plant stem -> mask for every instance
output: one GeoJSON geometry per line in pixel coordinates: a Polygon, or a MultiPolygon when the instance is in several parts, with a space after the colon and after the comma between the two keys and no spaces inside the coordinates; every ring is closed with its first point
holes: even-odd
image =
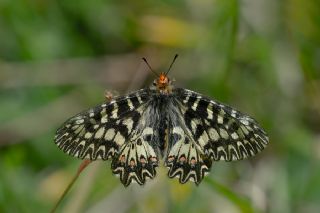
{"type": "Polygon", "coordinates": [[[54,213],[62,201],[73,185],[80,175],[81,173],[92,161],[88,160],[90,159],[86,159],[84,160],[83,160],[79,167],[77,172],[76,174],[68,185],[66,189],[65,189],[63,193],[60,197],[58,201],[56,203],[54,207],[52,208],[51,213],[54,213]]]}

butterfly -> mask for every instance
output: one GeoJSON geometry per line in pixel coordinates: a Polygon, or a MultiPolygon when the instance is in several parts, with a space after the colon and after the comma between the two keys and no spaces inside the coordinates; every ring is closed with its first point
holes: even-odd
{"type": "MultiPolygon", "coordinates": [[[[156,169],[162,159],[168,170],[168,176],[172,178],[177,177],[182,184],[192,180],[197,186],[209,172],[213,162],[222,160],[229,161],[241,160],[255,155],[264,149],[269,141],[267,134],[254,119],[229,106],[204,96],[196,92],[182,88],[175,88],[173,83],[167,75],[171,67],[178,55],[176,55],[167,72],[159,74],[150,87],[133,92],[124,96],[120,96],[89,109],[70,118],[57,130],[54,141],[59,148],[69,155],[82,159],[99,160],[106,160],[111,159],[111,171],[118,176],[124,186],[129,186],[133,181],[143,186],[147,179],[153,179],[156,175],[156,169]]],[[[143,58],[152,72],[153,71],[147,61],[143,58]]]]}

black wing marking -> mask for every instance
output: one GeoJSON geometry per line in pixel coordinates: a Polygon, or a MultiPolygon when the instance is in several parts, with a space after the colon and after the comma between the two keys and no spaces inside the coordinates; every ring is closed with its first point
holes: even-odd
{"type": "Polygon", "coordinates": [[[214,161],[224,160],[228,161],[239,160],[255,155],[266,147],[269,141],[267,134],[258,124],[254,119],[228,106],[207,98],[193,91],[182,89],[176,89],[175,92],[179,100],[181,112],[186,126],[192,135],[192,138],[201,149],[206,156],[210,156],[214,161]]]}
{"type": "Polygon", "coordinates": [[[150,97],[149,90],[143,89],[125,96],[116,98],[110,102],[102,104],[81,113],[69,119],[56,131],[55,142],[59,148],[68,154],[82,159],[86,158],[92,160],[101,159],[106,160],[112,157],[112,169],[113,173],[118,174],[122,183],[127,187],[133,180],[143,185],[147,177],[152,178],[156,175],[155,168],[158,163],[158,159],[154,151],[154,148],[150,146],[148,139],[156,137],[149,137],[148,134],[153,135],[153,131],[150,130],[144,120],[145,109],[148,107],[148,102],[150,97]]]}

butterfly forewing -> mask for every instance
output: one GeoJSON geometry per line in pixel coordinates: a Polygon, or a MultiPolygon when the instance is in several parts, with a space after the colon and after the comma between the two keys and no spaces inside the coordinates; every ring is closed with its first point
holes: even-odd
{"type": "Polygon", "coordinates": [[[225,160],[227,161],[238,160],[253,156],[265,148],[268,143],[268,137],[262,128],[257,123],[254,119],[228,106],[207,98],[193,91],[182,89],[176,89],[176,92],[182,111],[185,124],[192,134],[193,139],[201,148],[204,154],[210,156],[214,161],[225,160]]]}
{"type": "Polygon", "coordinates": [[[65,152],[72,156],[80,158],[88,158],[92,160],[100,159],[107,159],[117,153],[120,147],[128,138],[134,127],[139,121],[141,116],[141,112],[147,99],[144,92],[142,91],[123,97],[115,98],[115,100],[101,104],[95,107],[81,113],[69,119],[57,130],[55,138],[55,143],[65,152]]]}

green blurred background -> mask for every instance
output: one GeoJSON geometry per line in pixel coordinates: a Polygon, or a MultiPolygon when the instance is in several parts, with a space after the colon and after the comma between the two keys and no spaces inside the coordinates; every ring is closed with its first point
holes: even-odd
{"type": "Polygon", "coordinates": [[[105,90],[122,94],[149,85],[154,77],[140,58],[146,56],[154,69],[160,71],[168,67],[175,53],[181,54],[169,75],[176,80],[177,85],[197,91],[233,106],[253,116],[266,130],[270,137],[270,146],[256,157],[246,160],[232,163],[222,162],[214,163],[210,174],[198,188],[192,184],[180,185],[176,179],[166,178],[166,168],[159,168],[157,178],[141,187],[135,185],[125,189],[111,173],[110,162],[97,162],[90,165],[83,173],[59,208],[58,212],[256,212],[320,212],[320,51],[320,0],[301,1],[297,0],[195,0],[179,1],[167,0],[159,1],[143,0],[139,1],[67,0],[0,0],[0,212],[49,212],[72,178],[81,162],[62,153],[53,142],[55,131],[67,118],[104,100],[105,90]]]}

